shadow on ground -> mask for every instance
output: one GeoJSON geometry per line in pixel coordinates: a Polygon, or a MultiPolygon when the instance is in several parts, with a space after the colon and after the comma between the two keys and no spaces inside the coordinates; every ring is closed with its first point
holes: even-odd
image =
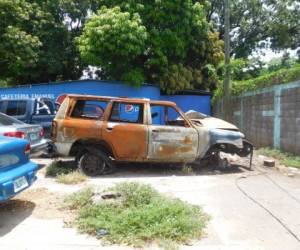
{"type": "Polygon", "coordinates": [[[177,165],[143,164],[123,164],[116,167],[115,171],[111,174],[97,177],[104,178],[118,178],[125,177],[123,178],[130,177],[157,177],[180,176],[192,176],[211,175],[215,175],[232,174],[244,172],[245,170],[238,165],[233,165],[229,168],[221,169],[212,167],[204,166],[187,166],[177,165]]]}
{"type": "MultiPolygon", "coordinates": [[[[188,176],[211,175],[219,175],[241,173],[249,170],[247,164],[233,165],[227,168],[218,168],[214,166],[210,165],[200,165],[186,166],[175,164],[159,164],[139,163],[141,164],[133,163],[127,164],[118,164],[112,173],[95,177],[96,178],[115,178],[144,177],[148,177],[179,176],[188,176]]],[[[72,170],[76,169],[75,161],[67,160],[60,161],[60,167],[67,169],[72,170]]]]}
{"type": "Polygon", "coordinates": [[[14,199],[7,201],[3,203],[0,203],[0,238],[10,232],[23,221],[32,214],[32,210],[33,211],[35,207],[35,203],[28,201],[14,198],[14,199]]]}

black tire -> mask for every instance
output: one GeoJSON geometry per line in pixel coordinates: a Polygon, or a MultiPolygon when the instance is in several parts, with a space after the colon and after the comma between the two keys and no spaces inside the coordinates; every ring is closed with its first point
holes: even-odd
{"type": "Polygon", "coordinates": [[[114,161],[112,159],[109,155],[110,154],[105,153],[98,148],[91,147],[87,147],[79,151],[75,158],[75,160],[79,168],[79,170],[86,174],[86,175],[93,176],[113,173],[115,169],[114,161]],[[91,164],[87,162],[91,161],[91,164]]]}
{"type": "Polygon", "coordinates": [[[99,175],[104,174],[107,163],[105,158],[99,154],[96,154],[89,151],[85,151],[81,156],[78,162],[78,166],[79,170],[83,172],[85,175],[90,176],[95,176],[99,175]]]}

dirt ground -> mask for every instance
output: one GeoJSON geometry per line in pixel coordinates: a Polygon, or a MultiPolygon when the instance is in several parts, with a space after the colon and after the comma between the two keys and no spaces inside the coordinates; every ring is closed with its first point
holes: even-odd
{"type": "MultiPolygon", "coordinates": [[[[287,249],[292,250],[300,249],[300,176],[296,170],[284,168],[277,163],[278,168],[270,168],[262,167],[263,157],[255,155],[253,163],[253,170],[249,172],[247,160],[232,159],[234,166],[228,169],[215,170],[211,167],[199,168],[192,171],[183,171],[178,167],[146,166],[142,167],[133,165],[120,167],[114,174],[92,178],[81,184],[75,185],[58,184],[53,178],[45,178],[45,166],[50,163],[51,159],[34,159],[40,166],[37,182],[29,189],[8,202],[0,205],[0,250],[63,249],[132,249],[125,246],[103,246],[99,240],[77,232],[74,228],[69,227],[69,222],[73,215],[64,209],[62,205],[65,196],[82,188],[87,185],[94,185],[98,188],[103,189],[118,182],[127,181],[137,181],[150,184],[166,195],[177,197],[190,203],[200,205],[211,218],[206,231],[206,235],[203,239],[188,246],[181,246],[181,249],[231,249],[263,249],[278,250],[287,249]]],[[[155,246],[149,246],[148,249],[155,249],[155,246]]]]}

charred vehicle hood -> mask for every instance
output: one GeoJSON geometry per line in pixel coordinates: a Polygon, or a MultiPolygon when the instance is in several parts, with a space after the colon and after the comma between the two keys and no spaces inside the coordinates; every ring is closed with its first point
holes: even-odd
{"type": "Polygon", "coordinates": [[[239,131],[238,127],[235,126],[235,125],[221,119],[209,116],[197,111],[189,110],[191,111],[186,112],[185,114],[189,119],[206,127],[210,129],[219,129],[228,130],[239,131]]]}
{"type": "Polygon", "coordinates": [[[238,128],[234,125],[221,119],[216,118],[212,117],[207,117],[209,118],[199,119],[191,119],[193,122],[193,120],[200,121],[202,125],[208,128],[215,129],[229,130],[238,131],[238,128]]]}

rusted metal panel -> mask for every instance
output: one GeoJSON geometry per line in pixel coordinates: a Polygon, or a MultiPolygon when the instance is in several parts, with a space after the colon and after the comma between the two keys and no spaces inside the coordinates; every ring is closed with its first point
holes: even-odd
{"type": "Polygon", "coordinates": [[[147,159],[152,160],[156,160],[173,162],[180,161],[191,161],[195,160],[197,156],[198,142],[198,134],[196,129],[192,128],[180,127],[164,126],[160,126],[151,125],[149,128],[149,146],[147,159]]]}
{"type": "Polygon", "coordinates": [[[124,160],[141,161],[145,159],[147,150],[148,143],[147,126],[142,124],[133,124],[110,122],[105,122],[102,127],[102,139],[110,144],[113,149],[116,160],[124,160]]]}

